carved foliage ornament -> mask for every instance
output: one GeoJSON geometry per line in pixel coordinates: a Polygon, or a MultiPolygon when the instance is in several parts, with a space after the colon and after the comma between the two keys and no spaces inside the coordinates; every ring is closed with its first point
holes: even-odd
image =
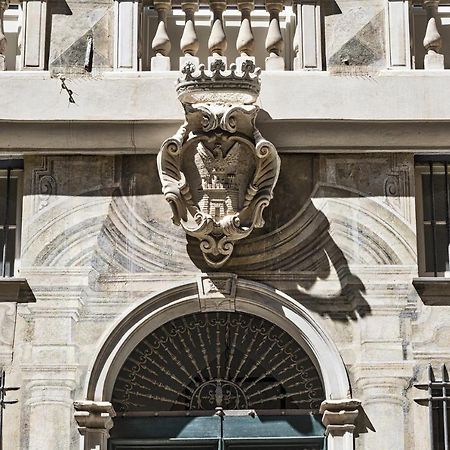
{"type": "Polygon", "coordinates": [[[196,69],[190,64],[185,66],[177,86],[178,97],[185,109],[185,121],[175,135],[163,142],[158,157],[158,168],[165,197],[173,210],[173,222],[183,227],[187,234],[200,239],[200,248],[208,265],[214,268],[221,268],[231,256],[235,242],[248,236],[254,228],[261,228],[264,224],[262,213],[271,200],[280,169],[280,160],[273,144],[264,139],[254,123],[259,109],[255,104],[260,88],[259,71],[250,60],[244,63],[239,72],[233,64],[228,71],[219,59],[207,71],[202,64],[196,69]]]}

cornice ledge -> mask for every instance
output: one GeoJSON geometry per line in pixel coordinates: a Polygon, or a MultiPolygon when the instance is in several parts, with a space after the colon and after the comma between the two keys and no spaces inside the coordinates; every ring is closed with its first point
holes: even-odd
{"type": "Polygon", "coordinates": [[[28,303],[36,302],[36,299],[26,279],[24,278],[0,278],[0,302],[28,303]]]}
{"type": "Polygon", "coordinates": [[[377,384],[381,382],[387,384],[392,383],[395,379],[399,383],[403,383],[408,381],[412,377],[414,368],[416,363],[413,361],[385,361],[361,362],[347,367],[352,373],[355,382],[367,382],[377,384]]]}
{"type": "Polygon", "coordinates": [[[450,306],[450,278],[438,277],[419,277],[413,279],[413,285],[425,305],[430,306],[450,306]]]}

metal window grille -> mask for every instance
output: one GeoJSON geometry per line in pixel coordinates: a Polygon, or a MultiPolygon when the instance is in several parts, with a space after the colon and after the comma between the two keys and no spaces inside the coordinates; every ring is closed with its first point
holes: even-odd
{"type": "Polygon", "coordinates": [[[419,250],[420,254],[419,266],[421,273],[430,276],[443,276],[450,273],[449,259],[450,237],[450,159],[446,160],[431,159],[425,160],[416,158],[418,177],[418,196],[422,198],[418,203],[419,250]]]}
{"type": "Polygon", "coordinates": [[[18,400],[6,400],[5,397],[9,391],[17,391],[20,387],[7,387],[5,383],[5,371],[0,369],[0,450],[4,449],[3,448],[3,416],[4,410],[7,405],[14,404],[18,402],[18,400]]]}
{"type": "Polygon", "coordinates": [[[419,404],[428,406],[429,410],[430,444],[431,450],[449,450],[450,446],[449,435],[449,417],[450,399],[449,395],[450,391],[450,384],[447,369],[444,363],[442,367],[440,380],[436,380],[433,369],[430,364],[428,371],[428,382],[424,384],[415,384],[416,388],[427,391],[427,397],[414,400],[419,404]]]}
{"type": "Polygon", "coordinates": [[[23,160],[0,160],[0,230],[1,272],[1,277],[13,277],[17,268],[17,263],[20,251],[20,233],[21,211],[21,201],[22,191],[21,187],[23,168],[23,160]]]}

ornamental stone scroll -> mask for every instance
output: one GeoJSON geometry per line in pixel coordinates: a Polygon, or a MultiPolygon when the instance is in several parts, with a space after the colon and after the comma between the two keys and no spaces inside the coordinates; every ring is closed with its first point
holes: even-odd
{"type": "Polygon", "coordinates": [[[264,224],[262,213],[271,201],[280,170],[280,159],[273,144],[265,140],[254,124],[259,108],[255,105],[260,89],[259,71],[251,60],[244,61],[239,70],[233,65],[226,71],[224,61],[217,59],[210,66],[208,71],[202,64],[197,68],[188,63],[183,69],[177,87],[178,97],[185,110],[185,121],[175,135],[163,142],[158,157],[158,169],[165,198],[172,208],[174,224],[182,227],[188,235],[198,238],[206,264],[215,269],[221,268],[231,256],[235,242],[246,237],[256,228],[261,228],[264,224]]]}

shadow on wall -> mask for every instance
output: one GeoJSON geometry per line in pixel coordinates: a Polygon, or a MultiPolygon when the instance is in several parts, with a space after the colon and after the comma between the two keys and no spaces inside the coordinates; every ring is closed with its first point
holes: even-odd
{"type": "MultiPolygon", "coordinates": [[[[362,273],[369,271],[372,279],[374,274],[386,271],[386,266],[415,264],[415,237],[408,212],[410,172],[404,159],[391,156],[343,156],[295,155],[283,154],[280,177],[274,193],[274,198],[264,213],[265,226],[245,239],[236,243],[233,255],[221,270],[235,273],[242,277],[262,282],[277,288],[299,301],[310,309],[338,320],[352,320],[370,313],[370,308],[365,298],[366,288],[362,280],[354,271],[362,273]]],[[[188,252],[195,265],[204,272],[209,270],[202,257],[197,240],[188,238],[188,252]]]]}
{"type": "MultiPolygon", "coordinates": [[[[365,288],[361,280],[352,273],[344,253],[337,244],[330,233],[330,224],[324,213],[315,207],[312,196],[328,195],[323,188],[316,186],[319,175],[319,159],[310,155],[284,155],[282,157],[281,173],[274,194],[274,199],[264,213],[265,225],[262,229],[256,230],[248,238],[236,243],[233,255],[221,271],[235,273],[242,277],[265,283],[278,288],[302,302],[307,307],[320,313],[329,315],[336,319],[353,320],[370,312],[370,307],[364,298],[365,288]]],[[[194,264],[203,272],[212,271],[206,264],[201,253],[198,240],[188,237],[187,251],[194,264]]]]}
{"type": "MultiPolygon", "coordinates": [[[[275,287],[296,299],[310,309],[339,320],[352,320],[371,312],[365,299],[366,289],[360,275],[368,265],[372,275],[378,265],[383,272],[387,266],[415,264],[415,252],[409,245],[416,240],[412,228],[400,217],[401,207],[400,196],[405,194],[398,186],[403,183],[401,170],[391,171],[391,156],[354,156],[283,154],[280,177],[271,203],[264,213],[265,226],[237,244],[232,257],[222,270],[275,287]]],[[[77,156],[27,159],[27,167],[34,167],[27,192],[43,193],[34,197],[36,216],[25,228],[25,258],[28,266],[88,266],[92,267],[91,288],[100,291],[109,289],[108,282],[117,275],[137,274],[174,279],[179,275],[210,271],[199,249],[199,241],[187,238],[182,229],[171,224],[171,211],[161,192],[154,155],[131,155],[119,157],[77,156]],[[49,239],[47,235],[50,224],[57,233],[49,239]],[[70,173],[78,173],[78,177],[66,176],[70,173]]]]}
{"type": "MultiPolygon", "coordinates": [[[[260,236],[256,238],[252,236],[236,244],[233,256],[221,271],[235,273],[242,277],[262,282],[277,288],[296,299],[312,310],[337,320],[355,320],[370,313],[370,307],[364,297],[366,290],[360,278],[351,272],[348,261],[343,252],[330,234],[330,223],[324,214],[315,207],[310,197],[298,217],[269,233],[259,232],[260,236]]],[[[212,272],[205,262],[199,249],[199,240],[188,237],[187,250],[194,264],[204,272],[212,272]]],[[[286,205],[291,203],[280,203],[286,211],[286,205]]],[[[270,229],[269,218],[265,225],[270,229]]],[[[280,211],[281,217],[286,214],[280,211]]]]}

